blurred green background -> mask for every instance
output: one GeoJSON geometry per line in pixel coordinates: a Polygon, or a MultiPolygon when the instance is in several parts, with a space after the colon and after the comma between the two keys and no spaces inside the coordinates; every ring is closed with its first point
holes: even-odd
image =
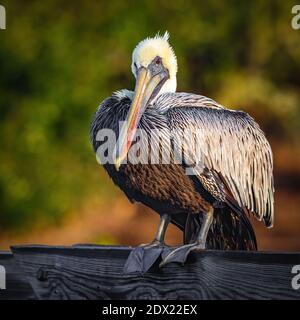
{"type": "MultiPolygon", "coordinates": [[[[275,157],[276,218],[274,231],[265,231],[261,225],[256,226],[262,249],[300,249],[300,218],[299,209],[300,171],[300,30],[293,30],[291,25],[293,1],[189,1],[185,0],[155,1],[77,1],[49,0],[41,1],[1,0],[7,12],[7,29],[0,31],[0,247],[19,242],[43,241],[65,243],[88,241],[100,243],[137,243],[151,238],[157,217],[144,207],[131,205],[106,176],[103,170],[97,163],[89,141],[89,127],[92,116],[100,102],[114,91],[124,88],[132,89],[135,83],[130,70],[131,53],[136,44],[145,37],[168,30],[178,59],[178,90],[206,95],[231,108],[242,109],[250,113],[262,127],[271,143],[275,157]]],[[[170,242],[180,241],[180,235],[173,229],[170,235],[170,242]]]]}

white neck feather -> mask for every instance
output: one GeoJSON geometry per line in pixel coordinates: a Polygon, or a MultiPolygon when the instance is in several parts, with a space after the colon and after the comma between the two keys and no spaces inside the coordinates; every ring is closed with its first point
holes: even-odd
{"type": "Polygon", "coordinates": [[[171,77],[173,78],[168,79],[163,85],[158,94],[154,97],[150,103],[150,105],[153,105],[157,99],[161,94],[168,93],[172,93],[176,92],[177,85],[177,81],[176,77],[171,77]]]}
{"type": "Polygon", "coordinates": [[[159,93],[159,95],[163,93],[172,93],[176,92],[177,85],[177,81],[176,77],[171,77],[173,78],[168,79],[164,84],[161,89],[159,93]]]}

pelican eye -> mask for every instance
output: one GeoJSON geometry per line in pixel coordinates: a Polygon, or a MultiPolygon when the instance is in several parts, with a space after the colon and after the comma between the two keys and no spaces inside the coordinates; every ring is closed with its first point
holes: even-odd
{"type": "Polygon", "coordinates": [[[157,66],[161,64],[161,60],[158,56],[158,58],[156,58],[155,63],[157,66]]]}
{"type": "Polygon", "coordinates": [[[166,72],[168,71],[164,68],[163,62],[161,57],[157,56],[156,56],[149,65],[148,67],[151,72],[152,76],[154,76],[163,72],[167,73],[166,72]]]}

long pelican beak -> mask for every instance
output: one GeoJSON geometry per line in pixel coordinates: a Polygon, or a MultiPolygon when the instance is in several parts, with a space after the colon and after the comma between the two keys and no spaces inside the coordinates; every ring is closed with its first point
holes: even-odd
{"type": "Polygon", "coordinates": [[[148,104],[157,94],[165,81],[168,77],[168,72],[165,70],[154,75],[153,76],[150,69],[148,68],[141,67],[138,72],[134,95],[132,103],[126,119],[124,124],[121,129],[115,151],[116,158],[115,159],[115,166],[118,171],[123,161],[126,157],[129,150],[132,144],[140,119],[148,104]]]}

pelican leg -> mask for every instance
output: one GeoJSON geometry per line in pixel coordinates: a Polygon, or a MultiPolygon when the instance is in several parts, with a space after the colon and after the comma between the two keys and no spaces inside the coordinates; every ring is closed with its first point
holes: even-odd
{"type": "Polygon", "coordinates": [[[139,246],[146,248],[144,249],[156,247],[165,246],[165,244],[164,240],[167,227],[170,221],[170,216],[167,214],[163,214],[165,215],[161,215],[159,224],[157,230],[156,235],[154,239],[151,243],[147,244],[142,244],[139,246]]]}
{"type": "Polygon", "coordinates": [[[170,221],[170,216],[166,214],[165,215],[161,215],[160,220],[156,234],[155,238],[151,243],[147,244],[143,244],[133,249],[128,257],[124,267],[124,272],[127,273],[135,272],[139,272],[143,273],[148,271],[159,257],[160,257],[166,246],[164,242],[165,235],[168,225],[170,221]]]}
{"type": "Polygon", "coordinates": [[[190,252],[195,251],[200,251],[205,250],[206,246],[206,243],[207,235],[213,220],[213,211],[214,211],[213,207],[211,207],[211,211],[210,209],[204,216],[203,222],[200,229],[199,233],[195,242],[190,244],[184,245],[172,251],[165,257],[163,257],[163,261],[160,263],[160,267],[162,267],[167,264],[173,262],[184,264],[190,252]]]}

